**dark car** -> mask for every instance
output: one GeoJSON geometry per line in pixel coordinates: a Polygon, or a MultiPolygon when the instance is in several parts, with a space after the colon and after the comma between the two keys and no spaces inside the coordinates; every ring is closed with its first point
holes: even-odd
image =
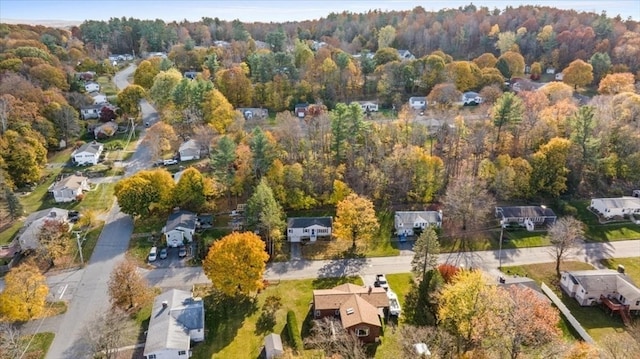
{"type": "Polygon", "coordinates": [[[69,222],[74,223],[78,221],[81,215],[80,214],[78,211],[69,211],[68,214],[68,218],[69,222]]]}
{"type": "Polygon", "coordinates": [[[181,246],[179,249],[179,257],[185,257],[187,255],[186,248],[185,246],[181,246]]]}

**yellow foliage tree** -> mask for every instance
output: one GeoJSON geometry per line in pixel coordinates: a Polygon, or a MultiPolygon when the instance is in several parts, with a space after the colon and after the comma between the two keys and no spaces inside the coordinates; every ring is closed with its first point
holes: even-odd
{"type": "Polygon", "coordinates": [[[374,207],[372,202],[365,197],[352,193],[337,204],[336,217],[334,225],[334,235],[339,239],[352,241],[352,247],[355,249],[357,241],[366,242],[371,241],[378,230],[379,226],[374,207]]]}
{"type": "Polygon", "coordinates": [[[0,295],[0,314],[8,319],[12,321],[26,321],[38,316],[44,311],[46,300],[49,290],[46,284],[46,279],[35,265],[31,263],[25,263],[12,269],[5,277],[5,289],[0,295]]]}
{"type": "Polygon", "coordinates": [[[214,128],[218,133],[222,134],[226,133],[227,129],[232,123],[236,114],[236,112],[233,107],[226,98],[220,91],[213,89],[207,94],[203,104],[204,121],[214,128]]]}
{"type": "Polygon", "coordinates": [[[570,63],[568,67],[563,70],[563,81],[568,84],[573,86],[577,89],[578,86],[585,86],[589,84],[593,81],[593,69],[592,65],[583,61],[583,60],[578,59],[570,63]]]}
{"type": "Polygon", "coordinates": [[[615,95],[624,92],[634,92],[634,87],[635,79],[632,73],[615,73],[606,75],[601,81],[599,85],[598,91],[600,94],[604,94],[615,95]]]}
{"type": "Polygon", "coordinates": [[[248,295],[263,288],[263,277],[266,267],[266,262],[269,257],[265,250],[265,244],[260,237],[251,232],[234,232],[217,241],[211,246],[207,255],[203,262],[203,270],[216,289],[228,296],[248,295]]]}

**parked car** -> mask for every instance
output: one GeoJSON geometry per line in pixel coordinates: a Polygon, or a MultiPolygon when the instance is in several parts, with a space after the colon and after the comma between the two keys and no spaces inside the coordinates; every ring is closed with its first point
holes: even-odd
{"type": "Polygon", "coordinates": [[[163,162],[164,165],[166,166],[170,165],[174,165],[178,163],[179,162],[175,159],[165,159],[163,162]]]}
{"type": "Polygon", "coordinates": [[[68,218],[69,222],[74,223],[76,223],[79,219],[81,216],[81,214],[77,211],[76,211],[73,210],[68,212],[68,218]]]}
{"type": "Polygon", "coordinates": [[[186,248],[185,246],[181,246],[179,249],[179,257],[185,257],[187,253],[186,252],[186,248]]]}
{"type": "Polygon", "coordinates": [[[375,284],[374,282],[375,287],[380,287],[386,290],[390,289],[386,278],[384,274],[377,274],[375,284]]]}
{"type": "Polygon", "coordinates": [[[167,257],[167,248],[162,248],[160,252],[160,256],[159,254],[160,259],[166,259],[167,257]]]}
{"type": "Polygon", "coordinates": [[[157,247],[153,246],[155,247],[152,247],[149,253],[148,257],[148,261],[150,262],[154,262],[157,258],[157,247]]]}

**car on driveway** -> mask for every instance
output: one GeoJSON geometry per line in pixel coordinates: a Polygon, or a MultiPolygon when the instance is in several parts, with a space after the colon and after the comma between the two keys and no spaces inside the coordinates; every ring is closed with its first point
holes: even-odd
{"type": "Polygon", "coordinates": [[[159,255],[160,259],[166,259],[167,257],[167,248],[162,248],[159,255]]]}
{"type": "Polygon", "coordinates": [[[148,257],[148,261],[150,262],[154,262],[157,258],[157,247],[153,246],[155,247],[152,247],[149,253],[148,257]]]}
{"type": "Polygon", "coordinates": [[[375,284],[374,282],[375,287],[380,287],[384,289],[385,289],[385,291],[389,289],[389,286],[386,278],[384,274],[377,274],[375,284]]]}
{"type": "Polygon", "coordinates": [[[165,159],[163,162],[163,163],[165,166],[174,165],[178,163],[179,162],[175,159],[165,159]]]}
{"type": "Polygon", "coordinates": [[[186,256],[187,252],[186,253],[186,248],[185,246],[181,246],[179,249],[179,257],[181,257],[181,258],[186,256]]]}

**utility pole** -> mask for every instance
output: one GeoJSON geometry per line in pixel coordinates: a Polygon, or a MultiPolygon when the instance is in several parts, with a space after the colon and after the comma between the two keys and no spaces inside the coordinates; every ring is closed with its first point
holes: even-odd
{"type": "Polygon", "coordinates": [[[76,234],[76,238],[78,249],[79,254],[81,262],[81,264],[84,264],[82,249],[80,239],[80,231],[75,231],[77,232],[73,232],[76,234]]]}
{"type": "Polygon", "coordinates": [[[499,245],[499,270],[502,270],[502,247],[504,228],[503,222],[501,219],[500,224],[501,230],[500,234],[499,245]]]}

